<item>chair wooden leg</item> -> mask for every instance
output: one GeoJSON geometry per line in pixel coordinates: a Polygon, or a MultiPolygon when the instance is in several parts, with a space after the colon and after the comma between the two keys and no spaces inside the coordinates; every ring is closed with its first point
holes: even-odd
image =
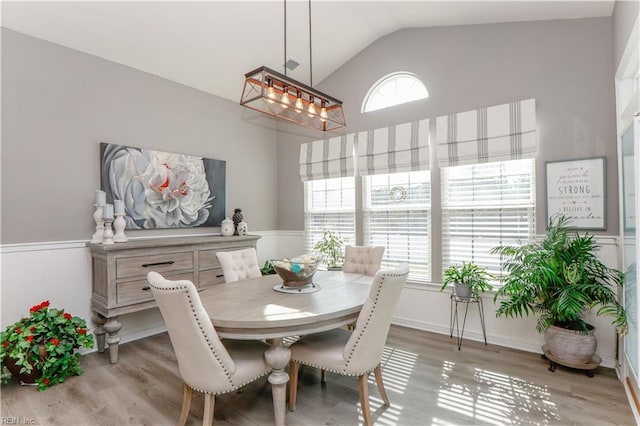
{"type": "Polygon", "coordinates": [[[326,383],[326,370],[322,369],[324,370],[321,370],[321,383],[326,383]]]}
{"type": "Polygon", "coordinates": [[[203,419],[203,426],[212,426],[214,417],[215,395],[214,394],[205,394],[204,408],[203,419]]]}
{"type": "Polygon", "coordinates": [[[181,412],[177,424],[179,426],[184,426],[189,414],[192,397],[193,392],[191,388],[185,384],[183,384],[183,399],[181,412]]]}
{"type": "Polygon", "coordinates": [[[362,412],[365,426],[372,426],[373,423],[369,404],[368,395],[368,373],[359,376],[358,380],[360,397],[361,407],[362,412]]]}
{"type": "Polygon", "coordinates": [[[299,366],[300,364],[294,361],[290,361],[289,378],[289,411],[295,411],[296,407],[297,393],[299,366]]]}
{"type": "Polygon", "coordinates": [[[378,390],[383,400],[385,406],[389,406],[390,404],[389,400],[384,387],[381,371],[380,365],[378,365],[374,370],[375,377],[378,390]]]}

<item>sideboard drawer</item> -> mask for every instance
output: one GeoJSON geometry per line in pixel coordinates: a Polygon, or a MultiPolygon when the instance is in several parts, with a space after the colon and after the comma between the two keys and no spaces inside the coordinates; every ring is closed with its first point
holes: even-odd
{"type": "Polygon", "coordinates": [[[116,270],[116,279],[145,275],[150,271],[154,271],[162,274],[167,272],[193,268],[193,252],[179,252],[177,253],[160,254],[154,255],[130,257],[117,259],[116,270]]]}
{"type": "Polygon", "coordinates": [[[223,272],[221,268],[216,268],[218,269],[213,269],[199,272],[199,288],[205,288],[213,285],[225,283],[223,272]]]}
{"type": "Polygon", "coordinates": [[[199,269],[220,268],[220,266],[216,254],[217,250],[200,250],[198,253],[199,265],[199,269]]]}
{"type": "MultiPolygon", "coordinates": [[[[153,295],[149,287],[149,282],[145,279],[141,280],[117,283],[116,288],[116,299],[118,304],[125,304],[134,303],[152,300],[154,299],[153,295]]],[[[168,279],[173,280],[188,280],[193,282],[194,278],[192,273],[184,273],[165,277],[168,279]]]]}

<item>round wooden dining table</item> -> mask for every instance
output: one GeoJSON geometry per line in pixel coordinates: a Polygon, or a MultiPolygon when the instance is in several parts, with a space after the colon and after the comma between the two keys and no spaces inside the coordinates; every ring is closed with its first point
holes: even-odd
{"type": "Polygon", "coordinates": [[[283,282],[277,275],[271,275],[217,285],[205,290],[200,293],[201,300],[219,336],[224,338],[248,340],[270,339],[271,343],[265,351],[265,359],[273,369],[268,378],[272,390],[275,418],[275,425],[285,425],[286,387],[289,377],[284,370],[290,360],[291,351],[283,343],[283,337],[298,336],[325,331],[355,322],[369,291],[373,277],[336,271],[318,271],[312,280],[319,289],[313,292],[282,293],[273,288],[283,282]]]}

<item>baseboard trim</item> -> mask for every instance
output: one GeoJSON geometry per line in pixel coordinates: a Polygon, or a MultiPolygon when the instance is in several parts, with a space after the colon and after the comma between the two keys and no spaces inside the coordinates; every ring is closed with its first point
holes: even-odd
{"type": "MultiPolygon", "coordinates": [[[[439,325],[398,317],[392,318],[392,324],[402,326],[449,336],[450,334],[450,329],[439,325]]],[[[487,343],[512,349],[539,354],[543,353],[541,346],[537,344],[528,344],[494,336],[487,334],[487,343]]],[[[484,336],[480,333],[465,330],[464,339],[480,342],[484,342],[484,336]]],[[[600,355],[602,359],[601,367],[615,368],[616,362],[614,357],[600,355]]]]}

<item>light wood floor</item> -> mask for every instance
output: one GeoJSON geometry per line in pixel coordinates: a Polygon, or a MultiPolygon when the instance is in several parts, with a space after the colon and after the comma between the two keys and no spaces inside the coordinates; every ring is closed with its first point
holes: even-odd
{"type": "MultiPolygon", "coordinates": [[[[391,406],[383,410],[374,382],[370,380],[370,399],[376,425],[430,425],[437,426],[460,425],[605,425],[609,424],[632,425],[634,420],[623,389],[613,370],[599,367],[594,378],[588,378],[584,373],[559,367],[554,374],[547,370],[548,364],[538,355],[465,340],[459,352],[455,340],[448,337],[392,325],[383,360],[383,375],[391,406]]],[[[111,366],[107,354],[92,353],[83,357],[82,363],[85,373],[43,392],[13,382],[2,387],[1,404],[3,423],[7,416],[31,419],[38,425],[174,425],[180,412],[182,384],[167,333],[120,345],[120,363],[111,366]]],[[[320,385],[320,371],[305,367],[300,374],[297,411],[287,413],[287,425],[356,425],[361,423],[356,379],[328,374],[326,385],[320,385]]],[[[240,392],[219,396],[216,401],[215,421],[217,425],[273,425],[273,411],[270,387],[264,378],[240,392]]],[[[188,425],[200,425],[204,398],[197,396],[193,401],[188,425]]]]}

